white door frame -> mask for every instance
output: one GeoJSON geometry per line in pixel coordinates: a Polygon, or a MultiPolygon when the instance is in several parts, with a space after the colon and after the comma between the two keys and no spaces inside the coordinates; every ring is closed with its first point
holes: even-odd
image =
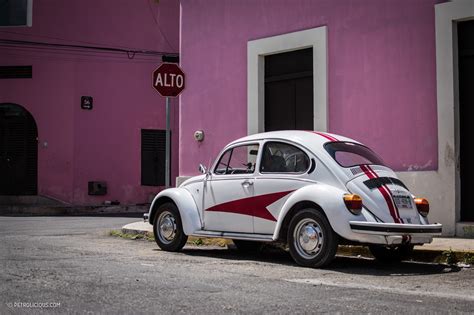
{"type": "MultiPolygon", "coordinates": [[[[474,18],[474,1],[470,0],[457,0],[454,1],[435,5],[436,41],[437,102],[438,118],[438,140],[439,172],[443,179],[443,182],[438,184],[446,189],[446,198],[450,200],[451,207],[445,210],[454,208],[454,223],[460,222],[460,202],[459,143],[459,101],[458,90],[457,29],[456,22],[472,19],[474,18]]],[[[466,234],[457,223],[456,226],[456,235],[462,236],[466,234]]]]}
{"type": "Polygon", "coordinates": [[[327,112],[328,100],[327,83],[328,79],[327,66],[328,62],[327,51],[327,26],[320,27],[249,41],[247,47],[247,78],[248,110],[247,114],[248,130],[249,135],[264,131],[264,101],[265,97],[264,92],[265,88],[264,83],[265,56],[307,48],[313,48],[313,85],[314,119],[313,124],[315,130],[323,131],[327,131],[328,125],[327,112]]]}

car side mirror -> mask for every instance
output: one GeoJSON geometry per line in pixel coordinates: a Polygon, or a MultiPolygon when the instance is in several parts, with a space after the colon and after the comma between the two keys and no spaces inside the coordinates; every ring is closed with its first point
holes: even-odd
{"type": "Polygon", "coordinates": [[[201,164],[199,164],[199,172],[203,174],[207,174],[207,170],[205,166],[201,164]]]}

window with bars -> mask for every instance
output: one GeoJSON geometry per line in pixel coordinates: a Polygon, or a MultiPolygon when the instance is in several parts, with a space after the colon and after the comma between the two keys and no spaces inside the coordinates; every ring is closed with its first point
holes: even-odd
{"type": "Polygon", "coordinates": [[[25,27],[23,26],[32,27],[32,10],[33,0],[0,0],[0,27],[25,27]]]}
{"type": "Polygon", "coordinates": [[[0,79],[15,79],[32,78],[32,66],[0,66],[0,79]]]}

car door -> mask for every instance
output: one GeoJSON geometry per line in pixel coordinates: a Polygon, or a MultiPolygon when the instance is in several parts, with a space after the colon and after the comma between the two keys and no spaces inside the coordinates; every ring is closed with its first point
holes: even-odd
{"type": "Polygon", "coordinates": [[[252,199],[255,193],[254,188],[255,174],[257,157],[259,152],[259,143],[250,143],[235,146],[228,149],[222,154],[207,180],[204,189],[204,229],[211,231],[253,233],[253,217],[252,199]]]}
{"type": "Polygon", "coordinates": [[[254,185],[255,189],[256,200],[261,201],[257,211],[255,211],[254,220],[254,232],[260,234],[273,234],[282,206],[292,193],[296,190],[304,186],[315,183],[308,177],[308,172],[314,171],[314,167],[308,155],[303,149],[292,144],[280,141],[267,141],[263,146],[261,154],[261,160],[259,164],[259,171],[254,185]]]}

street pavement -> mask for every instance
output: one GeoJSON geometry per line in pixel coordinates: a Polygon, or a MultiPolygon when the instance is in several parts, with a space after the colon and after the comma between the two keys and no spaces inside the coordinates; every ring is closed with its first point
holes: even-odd
{"type": "Polygon", "coordinates": [[[275,313],[279,314],[336,312],[355,313],[472,313],[474,309],[474,268],[466,269],[446,265],[408,262],[386,266],[369,259],[338,257],[328,269],[303,268],[295,265],[287,253],[276,249],[269,249],[260,254],[246,255],[220,247],[187,245],[181,253],[162,252],[154,242],[142,240],[128,240],[107,235],[109,230],[121,228],[125,224],[137,221],[133,218],[105,217],[0,217],[0,314],[41,312],[66,313],[147,313],[168,314],[275,313]]]}

